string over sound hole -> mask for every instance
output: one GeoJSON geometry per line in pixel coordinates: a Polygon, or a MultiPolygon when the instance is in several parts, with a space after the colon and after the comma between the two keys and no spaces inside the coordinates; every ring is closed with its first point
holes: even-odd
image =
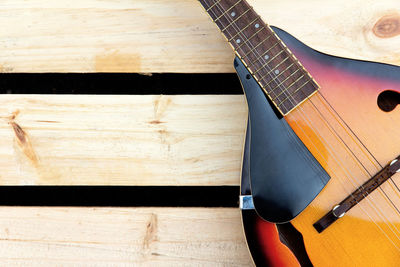
{"type": "Polygon", "coordinates": [[[400,93],[395,91],[390,90],[386,90],[379,94],[377,101],[377,103],[379,107],[382,111],[389,112],[393,111],[400,102],[400,93]]]}

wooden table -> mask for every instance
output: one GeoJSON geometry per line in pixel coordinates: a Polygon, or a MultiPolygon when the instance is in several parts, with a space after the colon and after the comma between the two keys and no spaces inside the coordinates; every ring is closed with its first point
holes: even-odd
{"type": "MultiPolygon", "coordinates": [[[[238,186],[240,177],[240,165],[247,111],[243,95],[134,95],[128,96],[110,95],[21,95],[9,94],[0,96],[0,182],[4,185],[135,185],[238,186]]],[[[233,53],[196,0],[105,0],[55,1],[41,0],[29,1],[15,0],[0,2],[0,71],[4,73],[82,72],[187,73],[233,73],[233,53]]],[[[151,265],[253,265],[242,232],[239,209],[235,208],[203,208],[137,207],[133,208],[101,207],[0,207],[0,262],[10,265],[151,265]]],[[[340,0],[328,2],[305,0],[300,4],[296,1],[251,0],[250,2],[266,21],[289,32],[310,46],[322,52],[348,57],[400,65],[400,7],[397,0],[370,1],[360,0],[340,0]]]]}

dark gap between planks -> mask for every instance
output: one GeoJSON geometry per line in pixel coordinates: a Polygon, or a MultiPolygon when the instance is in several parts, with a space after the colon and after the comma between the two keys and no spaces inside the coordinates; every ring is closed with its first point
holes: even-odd
{"type": "Polygon", "coordinates": [[[139,94],[163,94],[167,95],[180,94],[243,94],[241,86],[236,73],[206,74],[193,74],[167,73],[147,75],[132,73],[31,73],[0,73],[0,93],[21,94],[112,94],[120,95],[139,94]]]}
{"type": "Polygon", "coordinates": [[[98,206],[103,207],[107,206],[120,207],[238,207],[239,190],[239,186],[0,186],[0,206],[98,206]]]}

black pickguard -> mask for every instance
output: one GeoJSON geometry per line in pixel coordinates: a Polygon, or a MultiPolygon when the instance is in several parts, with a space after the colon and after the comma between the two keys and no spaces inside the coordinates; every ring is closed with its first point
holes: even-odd
{"type": "Polygon", "coordinates": [[[265,220],[276,223],[283,223],[291,220],[304,210],[323,188],[329,180],[329,176],[300,140],[284,119],[279,116],[258,84],[238,58],[235,58],[235,67],[242,84],[247,100],[249,111],[249,117],[244,155],[242,180],[248,178],[256,212],[265,220]]]}

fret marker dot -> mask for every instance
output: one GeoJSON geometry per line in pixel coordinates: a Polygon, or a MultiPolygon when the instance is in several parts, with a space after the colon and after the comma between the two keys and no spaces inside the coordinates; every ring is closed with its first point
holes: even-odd
{"type": "Polygon", "coordinates": [[[232,12],[231,15],[233,17],[237,14],[234,12],[232,12]]]}
{"type": "Polygon", "coordinates": [[[270,56],[266,55],[263,57],[267,60],[270,58],[268,57],[270,56]]]}
{"type": "Polygon", "coordinates": [[[259,23],[255,24],[255,28],[259,28],[261,26],[258,24],[259,23]]]}
{"type": "Polygon", "coordinates": [[[236,42],[237,43],[239,44],[241,41],[240,39],[237,39],[236,42]]]}
{"type": "Polygon", "coordinates": [[[274,71],[276,73],[274,74],[279,74],[279,70],[278,69],[274,71]]]}

